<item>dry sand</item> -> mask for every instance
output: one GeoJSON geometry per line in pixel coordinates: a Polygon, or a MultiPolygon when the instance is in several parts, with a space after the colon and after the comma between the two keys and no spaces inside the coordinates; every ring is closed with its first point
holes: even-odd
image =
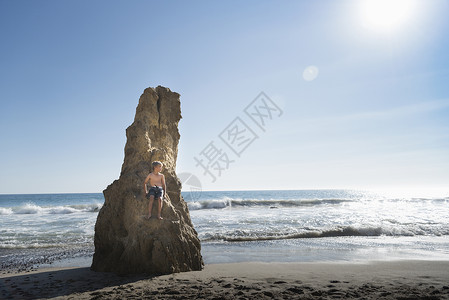
{"type": "Polygon", "coordinates": [[[349,263],[243,263],[206,265],[204,271],[182,273],[160,276],[118,276],[113,274],[92,272],[87,268],[62,268],[44,269],[23,273],[0,275],[0,299],[33,299],[46,298],[69,299],[449,299],[449,262],[429,261],[397,261],[393,262],[377,262],[361,264],[349,263]]]}

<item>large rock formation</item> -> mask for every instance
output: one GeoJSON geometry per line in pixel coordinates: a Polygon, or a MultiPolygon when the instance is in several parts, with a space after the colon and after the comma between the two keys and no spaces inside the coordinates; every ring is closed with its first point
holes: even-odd
{"type": "MultiPolygon", "coordinates": [[[[143,273],[154,274],[164,274],[202,269],[203,265],[198,236],[192,224],[187,206],[180,193],[181,184],[175,173],[179,135],[177,124],[181,118],[179,94],[172,92],[167,88],[159,86],[155,88],[147,88],[140,98],[133,124],[126,131],[127,138],[124,161],[119,179],[114,181],[104,192],[105,202],[99,213],[95,227],[95,252],[91,269],[95,271],[115,272],[121,274],[143,273]],[[151,168],[151,162],[157,160],[163,162],[163,173],[166,179],[167,194],[163,204],[162,213],[163,220],[144,218],[148,213],[148,200],[144,198],[143,183],[151,168]]],[[[157,211],[157,201],[154,201],[153,216],[157,211]]]]}

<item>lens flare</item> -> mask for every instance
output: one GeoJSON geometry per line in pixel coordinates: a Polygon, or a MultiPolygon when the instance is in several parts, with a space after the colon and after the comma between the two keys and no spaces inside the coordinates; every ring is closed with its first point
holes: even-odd
{"type": "Polygon", "coordinates": [[[319,69],[315,66],[311,65],[313,66],[308,66],[303,72],[303,79],[307,81],[312,81],[317,78],[317,77],[319,73],[319,69]]]}

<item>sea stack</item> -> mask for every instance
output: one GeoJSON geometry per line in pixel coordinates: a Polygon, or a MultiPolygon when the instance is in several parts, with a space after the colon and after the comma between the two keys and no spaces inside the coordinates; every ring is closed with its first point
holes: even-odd
{"type": "MultiPolygon", "coordinates": [[[[133,124],[126,129],[127,140],[125,148],[125,155],[119,179],[115,181],[103,191],[105,202],[98,215],[95,227],[95,251],[91,268],[93,271],[112,272],[120,274],[134,274],[138,273],[161,274],[199,270],[203,268],[200,242],[191,221],[187,205],[181,195],[181,183],[175,172],[179,138],[178,123],[181,118],[180,95],[162,86],[155,88],[147,88],[140,97],[133,124]],[[151,170],[151,161],[162,161],[167,189],[166,198],[163,202],[162,214],[163,220],[155,218],[147,219],[148,209],[148,201],[144,196],[143,182],[151,170]]],[[[153,214],[157,213],[157,201],[154,201],[153,214]]]]}

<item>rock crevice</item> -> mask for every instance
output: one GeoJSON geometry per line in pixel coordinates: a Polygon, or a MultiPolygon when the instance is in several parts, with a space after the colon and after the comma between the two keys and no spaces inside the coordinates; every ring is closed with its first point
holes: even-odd
{"type": "MultiPolygon", "coordinates": [[[[133,124],[126,129],[127,141],[125,147],[125,156],[119,179],[115,181],[103,191],[105,202],[99,213],[95,227],[95,252],[91,269],[95,271],[114,272],[124,274],[146,273],[151,274],[165,274],[203,269],[200,241],[191,221],[187,205],[181,195],[181,184],[175,172],[179,138],[178,124],[181,117],[179,94],[171,91],[167,88],[159,86],[155,88],[147,88],[140,97],[133,124]],[[162,211],[163,220],[144,218],[148,213],[148,200],[144,198],[143,183],[151,168],[151,162],[157,160],[162,161],[164,165],[162,173],[165,174],[167,189],[162,211]]],[[[157,201],[154,201],[153,213],[157,211],[157,201]]]]}

